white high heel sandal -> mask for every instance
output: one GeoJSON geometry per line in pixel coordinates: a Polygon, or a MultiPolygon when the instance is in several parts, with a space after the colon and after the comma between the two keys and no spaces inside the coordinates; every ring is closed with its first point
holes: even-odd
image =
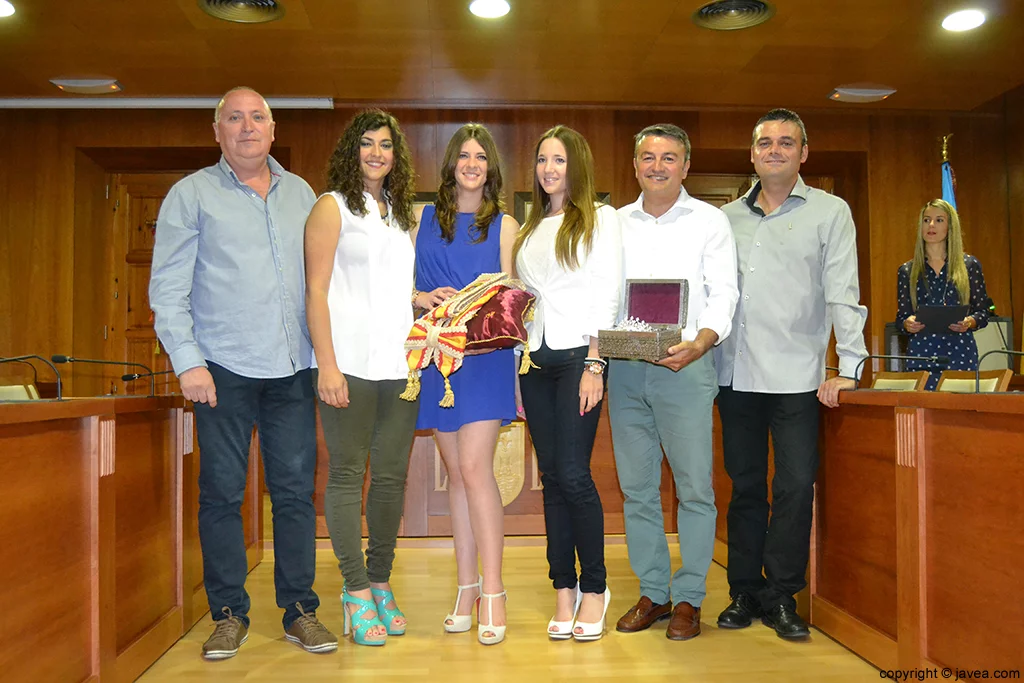
{"type": "Polygon", "coordinates": [[[604,594],[604,606],[602,615],[600,621],[595,623],[586,623],[577,621],[572,631],[572,636],[577,642],[594,641],[600,639],[604,634],[606,623],[606,615],[610,602],[611,596],[610,589],[606,587],[604,594]],[[576,633],[576,628],[580,628],[583,633],[576,633]]]}
{"type": "Polygon", "coordinates": [[[487,598],[488,614],[488,622],[486,625],[480,618],[479,611],[482,607],[482,602],[478,602],[478,639],[481,644],[488,645],[492,645],[504,641],[507,625],[497,626],[493,624],[493,613],[492,600],[498,598],[505,597],[507,604],[507,594],[505,590],[500,593],[492,594],[481,593],[481,598],[487,598]],[[493,636],[485,636],[485,632],[491,632],[493,636]]]}
{"type": "Polygon", "coordinates": [[[553,618],[549,621],[548,628],[548,637],[554,640],[566,640],[573,637],[573,626],[578,613],[582,597],[582,592],[577,584],[576,593],[575,604],[572,618],[568,621],[557,621],[553,618]]]}
{"type": "MultiPolygon", "coordinates": [[[[480,576],[477,583],[466,585],[457,585],[458,591],[453,612],[445,616],[444,626],[445,632],[454,633],[460,633],[469,631],[472,624],[472,607],[469,615],[460,615],[456,614],[461,600],[461,593],[465,590],[476,588],[482,592],[482,576],[480,576]]],[[[478,608],[480,601],[479,595],[475,600],[474,607],[478,608]]]]}

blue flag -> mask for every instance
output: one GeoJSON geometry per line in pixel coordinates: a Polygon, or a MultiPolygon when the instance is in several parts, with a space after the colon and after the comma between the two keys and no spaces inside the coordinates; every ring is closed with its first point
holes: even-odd
{"type": "Polygon", "coordinates": [[[950,162],[947,161],[942,163],[942,199],[950,204],[955,209],[957,209],[955,194],[955,177],[950,162]]]}

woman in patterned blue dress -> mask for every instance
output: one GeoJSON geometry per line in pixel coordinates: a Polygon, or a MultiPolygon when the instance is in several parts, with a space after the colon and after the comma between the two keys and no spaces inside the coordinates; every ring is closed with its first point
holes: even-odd
{"type": "Polygon", "coordinates": [[[930,375],[926,390],[935,390],[943,369],[975,371],[978,366],[978,349],[971,330],[986,327],[988,321],[987,296],[981,265],[977,258],[963,252],[962,232],[957,212],[950,204],[939,198],[925,204],[920,215],[914,258],[901,266],[898,271],[897,290],[898,307],[897,324],[910,336],[908,356],[941,356],[949,358],[949,364],[940,366],[926,361],[907,361],[907,370],[928,370],[930,375]],[[943,330],[926,329],[916,318],[915,313],[921,305],[957,306],[965,303],[969,306],[969,314],[962,320],[943,330]]]}
{"type": "MultiPolygon", "coordinates": [[[[478,600],[478,640],[486,645],[502,642],[505,632],[505,596],[502,579],[503,507],[493,470],[493,459],[500,428],[516,418],[516,364],[513,350],[507,349],[466,356],[460,369],[449,376],[456,402],[450,409],[438,406],[444,392],[444,381],[434,364],[422,371],[418,429],[432,429],[448,473],[449,503],[458,572],[458,593],[454,610],[445,617],[444,627],[447,632],[463,632],[471,629],[472,607],[478,600]],[[478,574],[478,555],[483,575],[478,574]]],[[[512,272],[512,246],[519,228],[516,221],[505,213],[501,198],[502,176],[496,145],[486,127],[469,123],[458,130],[448,144],[442,165],[436,205],[423,208],[413,235],[416,261],[417,306],[428,309],[442,302],[428,293],[444,286],[460,290],[483,273],[512,272]]]]}

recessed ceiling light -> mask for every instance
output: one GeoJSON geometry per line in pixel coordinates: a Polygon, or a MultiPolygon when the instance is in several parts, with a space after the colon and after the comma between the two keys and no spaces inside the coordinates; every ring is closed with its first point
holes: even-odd
{"type": "Polygon", "coordinates": [[[836,88],[829,94],[829,99],[835,101],[853,103],[865,103],[883,101],[896,92],[896,90],[887,86],[870,84],[852,84],[850,85],[843,85],[836,88]]]}
{"type": "Polygon", "coordinates": [[[65,92],[77,94],[108,94],[122,91],[117,79],[107,78],[54,78],[49,81],[59,89],[65,92]]]}
{"type": "Polygon", "coordinates": [[[510,6],[508,0],[473,0],[469,6],[470,11],[475,15],[482,18],[497,18],[508,14],[510,10],[510,6]]]}
{"type": "Polygon", "coordinates": [[[969,9],[956,12],[949,15],[942,21],[942,27],[947,30],[957,32],[970,30],[978,27],[984,23],[986,19],[984,12],[976,9],[969,9]]]}
{"type": "Polygon", "coordinates": [[[699,8],[692,14],[691,19],[698,27],[723,31],[736,30],[754,27],[767,21],[774,16],[775,10],[773,6],[762,0],[712,0],[699,8]]]}
{"type": "Polygon", "coordinates": [[[14,6],[7,0],[0,0],[0,17],[8,17],[14,14],[15,10],[14,6]]]}

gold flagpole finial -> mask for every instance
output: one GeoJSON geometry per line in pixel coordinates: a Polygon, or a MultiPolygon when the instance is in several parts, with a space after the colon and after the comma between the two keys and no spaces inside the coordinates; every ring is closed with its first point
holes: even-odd
{"type": "Polygon", "coordinates": [[[952,133],[942,137],[942,162],[944,163],[949,161],[948,148],[949,144],[949,140],[953,135],[952,133]]]}

